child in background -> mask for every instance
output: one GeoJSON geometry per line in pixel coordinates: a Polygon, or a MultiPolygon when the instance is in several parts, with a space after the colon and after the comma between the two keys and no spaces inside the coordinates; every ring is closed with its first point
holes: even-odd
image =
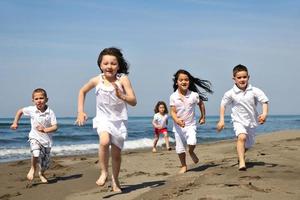
{"type": "Polygon", "coordinates": [[[96,107],[97,111],[96,116],[93,120],[93,128],[97,128],[100,142],[99,147],[99,157],[101,172],[100,176],[96,182],[97,186],[103,186],[108,178],[109,148],[112,159],[112,190],[116,192],[122,192],[118,178],[121,164],[121,151],[123,147],[125,139],[127,138],[127,122],[128,118],[127,111],[127,103],[134,107],[137,102],[134,92],[127,74],[128,74],[128,64],[124,58],[120,49],[112,47],[102,50],[98,59],[98,65],[102,73],[91,79],[80,89],[78,97],[78,113],[76,123],[81,127],[87,119],[87,115],[84,111],[85,96],[91,89],[95,88],[96,98],[96,107]]]}
{"type": "Polygon", "coordinates": [[[14,130],[18,128],[18,123],[22,115],[29,116],[31,119],[31,130],[29,133],[29,139],[31,151],[31,167],[27,175],[27,180],[32,181],[34,177],[36,170],[38,164],[39,166],[39,172],[38,174],[40,179],[43,183],[47,183],[48,181],[44,174],[45,170],[49,169],[50,159],[50,152],[52,145],[52,133],[57,130],[57,124],[56,117],[54,113],[48,106],[46,103],[48,102],[47,94],[45,90],[41,88],[38,88],[33,91],[32,96],[32,100],[35,106],[30,106],[19,109],[16,114],[13,122],[10,128],[14,130]]]}
{"type": "Polygon", "coordinates": [[[247,67],[240,65],[236,65],[233,70],[233,79],[235,83],[232,89],[231,89],[225,93],[222,99],[220,109],[220,119],[217,125],[217,131],[219,132],[223,129],[225,124],[224,120],[225,110],[228,105],[232,107],[232,112],[231,116],[236,137],[237,137],[237,150],[239,162],[239,170],[246,170],[245,155],[245,151],[250,148],[254,144],[255,134],[255,129],[259,124],[263,124],[266,120],[268,112],[268,99],[263,91],[249,84],[249,76],[247,67]],[[258,102],[262,104],[262,114],[258,115],[256,108],[258,102]]]}
{"type": "Polygon", "coordinates": [[[165,102],[161,101],[158,101],[156,105],[154,111],[155,113],[153,119],[152,124],[154,128],[154,133],[155,131],[154,138],[153,147],[152,151],[153,153],[157,152],[156,146],[159,139],[159,135],[164,133],[164,137],[166,145],[167,150],[171,151],[171,148],[169,144],[169,140],[167,127],[168,121],[168,111],[165,102]]]}
{"type": "Polygon", "coordinates": [[[174,75],[174,82],[173,86],[174,92],[170,97],[171,115],[174,121],[173,126],[173,131],[175,135],[176,145],[176,153],[178,154],[181,165],[180,173],[184,173],[187,171],[186,156],[186,148],[188,145],[188,151],[194,163],[198,163],[200,161],[194,151],[197,142],[196,133],[196,127],[195,108],[198,104],[201,114],[199,121],[200,125],[205,123],[205,106],[203,101],[208,100],[204,93],[200,92],[197,86],[201,88],[206,92],[212,93],[211,86],[210,82],[206,80],[202,80],[198,78],[193,77],[190,73],[182,69],[177,71],[174,75]]]}

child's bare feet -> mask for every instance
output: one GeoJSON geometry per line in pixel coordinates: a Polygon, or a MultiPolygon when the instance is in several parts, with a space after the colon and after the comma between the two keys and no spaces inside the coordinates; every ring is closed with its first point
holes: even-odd
{"type": "Polygon", "coordinates": [[[181,174],[185,173],[187,170],[187,166],[182,166],[179,172],[177,173],[181,174]]]}
{"type": "Polygon", "coordinates": [[[30,181],[32,181],[33,180],[35,171],[34,168],[31,168],[28,173],[27,175],[27,179],[30,181]]]}
{"type": "Polygon", "coordinates": [[[245,162],[243,162],[239,161],[239,171],[246,171],[246,166],[245,162]]]}
{"type": "Polygon", "coordinates": [[[96,183],[98,186],[102,186],[106,183],[108,175],[109,174],[103,173],[102,172],[99,178],[96,182],[96,183]]]}
{"type": "Polygon", "coordinates": [[[190,152],[190,155],[192,159],[195,164],[199,162],[199,158],[197,156],[193,151],[191,154],[190,152]]]}
{"type": "Polygon", "coordinates": [[[39,177],[42,183],[48,183],[48,180],[47,179],[42,172],[39,172],[39,177]]]}
{"type": "Polygon", "coordinates": [[[154,147],[153,146],[152,152],[155,153],[157,152],[157,149],[154,147]]]}
{"type": "Polygon", "coordinates": [[[112,191],[115,192],[122,192],[120,185],[118,180],[114,180],[116,179],[112,176],[112,191]]]}

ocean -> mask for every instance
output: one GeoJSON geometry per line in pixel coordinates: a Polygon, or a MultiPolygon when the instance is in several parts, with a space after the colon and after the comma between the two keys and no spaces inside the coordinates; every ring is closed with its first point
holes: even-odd
{"type": "MultiPolygon", "coordinates": [[[[79,127],[74,124],[75,118],[64,117],[66,118],[57,118],[59,127],[58,131],[53,134],[54,145],[51,151],[53,156],[62,155],[75,155],[97,153],[98,149],[98,136],[96,131],[92,127],[92,121],[88,120],[85,126],[79,127]]],[[[22,118],[19,123],[19,128],[16,130],[10,130],[10,126],[13,120],[12,118],[0,118],[0,162],[5,162],[26,159],[30,159],[30,153],[28,139],[28,134],[30,130],[30,120],[27,118],[22,118]]],[[[125,143],[124,150],[144,148],[152,147],[153,139],[152,115],[151,117],[129,117],[128,124],[128,137],[125,143]]],[[[204,125],[198,125],[197,134],[197,143],[204,143],[235,138],[229,116],[226,117],[226,128],[219,134],[216,133],[216,124],[218,120],[218,116],[208,116],[204,125]]],[[[300,129],[300,115],[274,115],[268,117],[267,122],[257,128],[257,135],[264,134],[276,131],[300,129]]],[[[172,121],[169,117],[169,122],[168,127],[171,144],[175,142],[173,133],[171,132],[172,128],[172,121]]],[[[161,136],[158,146],[160,146],[165,142],[161,136]]]]}

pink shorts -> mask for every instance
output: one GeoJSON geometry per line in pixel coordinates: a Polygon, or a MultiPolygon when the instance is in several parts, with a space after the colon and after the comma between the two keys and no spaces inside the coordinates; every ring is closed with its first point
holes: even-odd
{"type": "Polygon", "coordinates": [[[163,128],[161,129],[155,128],[154,132],[155,130],[155,135],[163,134],[167,134],[168,133],[167,128],[163,128]]]}

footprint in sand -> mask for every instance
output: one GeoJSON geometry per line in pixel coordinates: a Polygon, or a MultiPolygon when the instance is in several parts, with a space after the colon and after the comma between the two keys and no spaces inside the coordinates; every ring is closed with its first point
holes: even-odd
{"type": "Polygon", "coordinates": [[[269,188],[266,189],[257,187],[258,186],[254,186],[250,181],[246,186],[245,184],[246,187],[252,190],[254,190],[260,192],[268,193],[272,190],[271,189],[267,189],[269,188]]]}
{"type": "Polygon", "coordinates": [[[242,176],[238,178],[242,179],[253,180],[258,180],[262,178],[259,176],[242,176]]]}
{"type": "Polygon", "coordinates": [[[137,171],[139,172],[135,172],[130,174],[126,174],[125,177],[126,177],[129,178],[127,177],[137,176],[146,175],[150,176],[150,173],[148,173],[141,171],[137,171]]]}

